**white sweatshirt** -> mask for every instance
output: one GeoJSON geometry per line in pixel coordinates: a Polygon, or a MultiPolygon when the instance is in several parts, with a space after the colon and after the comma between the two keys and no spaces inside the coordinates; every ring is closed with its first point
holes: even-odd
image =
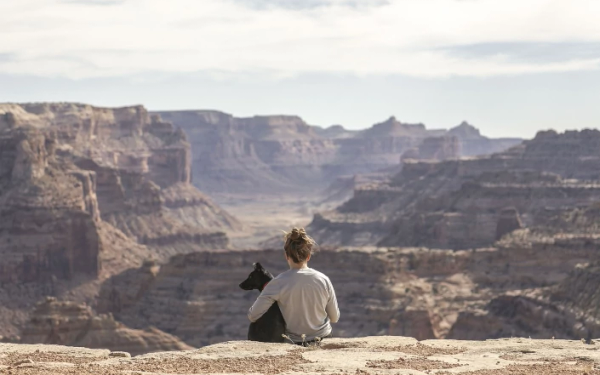
{"type": "Polygon", "coordinates": [[[339,319],[340,314],[334,289],[328,277],[319,271],[307,267],[300,269],[291,269],[281,274],[268,283],[248,312],[248,317],[251,322],[255,322],[270,308],[273,303],[277,301],[286,323],[286,334],[296,342],[302,341],[302,334],[306,335],[305,340],[310,341],[317,337],[322,338],[329,335],[332,330],[330,323],[336,323],[339,319]]]}

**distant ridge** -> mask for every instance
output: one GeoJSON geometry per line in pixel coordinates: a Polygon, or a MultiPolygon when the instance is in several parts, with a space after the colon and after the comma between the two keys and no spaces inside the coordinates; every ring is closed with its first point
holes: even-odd
{"type": "Polygon", "coordinates": [[[480,135],[478,130],[465,123],[449,130],[439,129],[430,130],[423,124],[409,124],[401,122],[393,116],[364,130],[348,130],[339,124],[325,128],[308,124],[298,116],[285,115],[238,117],[219,111],[188,110],[184,111],[160,111],[152,112],[182,128],[186,133],[191,144],[193,163],[193,183],[202,190],[211,193],[250,194],[258,193],[285,194],[308,193],[324,189],[341,176],[369,173],[400,165],[401,158],[409,150],[418,149],[425,139],[432,137],[455,136],[460,147],[459,156],[469,156],[498,152],[520,143],[522,139],[491,139],[480,135]]]}

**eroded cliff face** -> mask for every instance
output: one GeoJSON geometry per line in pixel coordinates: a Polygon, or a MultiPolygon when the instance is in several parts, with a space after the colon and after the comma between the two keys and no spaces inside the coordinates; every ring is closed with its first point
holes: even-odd
{"type": "MultiPolygon", "coordinates": [[[[457,251],[408,248],[364,248],[324,249],[312,258],[311,266],[328,275],[334,285],[342,314],[340,322],[334,325],[335,337],[355,337],[371,335],[404,335],[420,339],[449,337],[461,339],[480,339],[523,334],[523,329],[518,328],[522,321],[537,322],[541,310],[523,302],[544,296],[544,291],[566,281],[575,266],[597,256],[597,244],[571,236],[550,237],[524,229],[512,233],[513,238],[504,238],[498,247],[468,251],[457,251]],[[510,307],[514,302],[520,306],[512,316],[510,307]],[[508,317],[513,320],[499,319],[498,314],[508,317]],[[528,309],[536,313],[527,318],[528,309]]],[[[252,269],[252,263],[258,261],[275,275],[287,268],[280,250],[253,251],[206,252],[174,256],[168,264],[149,263],[140,268],[114,276],[103,284],[97,306],[99,311],[114,314],[115,318],[132,327],[141,328],[153,325],[195,346],[246,337],[248,325],[246,314],[258,293],[242,291],[238,286],[252,269]]],[[[569,325],[551,326],[548,322],[564,319],[562,315],[556,314],[537,329],[536,338],[558,337],[579,339],[581,331],[573,328],[580,322],[594,316],[586,312],[584,303],[578,303],[584,313],[569,325]]],[[[556,311],[559,305],[547,300],[544,305],[556,311]]]]}
{"type": "Polygon", "coordinates": [[[482,287],[491,283],[512,285],[504,291],[494,296],[481,308],[461,312],[448,335],[449,338],[480,339],[504,337],[563,338],[588,340],[600,334],[600,322],[597,309],[598,286],[598,247],[600,243],[596,230],[599,217],[598,208],[594,205],[584,209],[560,210],[547,210],[542,217],[538,218],[539,226],[526,229],[516,229],[496,243],[499,254],[519,254],[510,260],[504,257],[493,259],[496,269],[493,273],[480,274],[475,280],[482,287]]]}
{"type": "Polygon", "coordinates": [[[148,328],[144,330],[131,329],[118,322],[110,315],[95,315],[89,306],[72,302],[59,301],[51,297],[49,297],[38,303],[29,320],[23,329],[20,342],[28,344],[47,344],[83,347],[95,349],[108,349],[112,351],[125,351],[134,355],[152,352],[175,350],[187,350],[192,348],[173,336],[165,333],[155,328],[148,328]]]}
{"type": "Polygon", "coordinates": [[[190,184],[190,150],[184,134],[171,124],[150,116],[142,106],[111,109],[79,104],[59,103],[43,104],[0,104],[0,306],[0,335],[14,335],[26,320],[34,303],[46,294],[67,298],[72,295],[75,302],[92,302],[101,280],[131,267],[138,267],[146,258],[165,259],[177,253],[229,247],[225,230],[236,231],[240,223],[190,184]]]}
{"type": "Polygon", "coordinates": [[[417,148],[408,150],[402,154],[401,159],[402,161],[410,159],[423,160],[441,160],[456,159],[461,156],[462,147],[460,139],[455,136],[443,136],[439,137],[433,137],[425,138],[417,148]]]}
{"type": "Polygon", "coordinates": [[[498,238],[514,229],[544,225],[546,210],[567,210],[587,206],[600,199],[600,169],[593,161],[599,158],[596,145],[600,140],[600,131],[585,131],[560,134],[553,132],[541,132],[533,139],[502,153],[490,156],[440,161],[419,161],[406,159],[400,172],[386,182],[362,186],[356,189],[353,198],[336,209],[317,214],[310,227],[320,243],[349,245],[422,246],[437,248],[465,249],[492,246],[498,238]]]}
{"type": "MultiPolygon", "coordinates": [[[[185,130],[192,145],[194,184],[204,191],[218,193],[233,193],[247,195],[262,193],[294,194],[300,192],[306,193],[325,188],[340,176],[369,173],[381,169],[398,165],[402,155],[412,149],[418,149],[425,139],[432,137],[442,137],[447,133],[459,143],[468,138],[469,145],[474,144],[479,146],[467,146],[467,155],[478,154],[477,147],[485,154],[507,148],[520,142],[520,140],[503,140],[498,143],[485,137],[456,129],[453,134],[445,130],[429,130],[422,124],[405,124],[392,117],[363,131],[349,131],[338,125],[327,129],[311,126],[296,116],[257,116],[250,118],[237,118],[225,113],[214,111],[164,111],[155,113],[185,130]],[[482,142],[489,146],[480,147],[482,142]]],[[[439,141],[429,141],[423,149],[423,157],[440,159],[456,155],[460,148],[457,144],[440,150],[439,141]]]]}
{"type": "MultiPolygon", "coordinates": [[[[472,339],[483,339],[503,337],[516,337],[581,339],[589,343],[591,339],[597,337],[600,333],[600,321],[598,313],[598,292],[599,284],[598,260],[591,264],[581,263],[575,266],[572,272],[558,283],[546,288],[529,290],[519,293],[514,291],[494,297],[483,309],[475,311],[465,311],[460,313],[456,322],[449,333],[447,338],[472,339]]],[[[593,254],[589,259],[599,259],[593,254]]]]}
{"type": "Polygon", "coordinates": [[[236,118],[224,113],[213,111],[184,111],[180,112],[156,112],[164,119],[172,122],[183,129],[188,135],[192,147],[194,184],[206,192],[271,193],[285,189],[299,190],[314,187],[323,177],[321,166],[333,163],[335,156],[335,147],[332,141],[318,137],[311,127],[295,116],[271,116],[247,118],[236,118]]]}
{"type": "MultiPolygon", "coordinates": [[[[177,129],[170,123],[162,121],[159,116],[150,116],[143,106],[116,108],[100,108],[81,104],[59,103],[42,103],[38,104],[4,104],[0,106],[0,115],[4,120],[2,126],[6,129],[33,128],[54,142],[57,163],[66,163],[80,181],[84,189],[90,191],[90,198],[85,198],[89,210],[95,210],[95,215],[141,243],[159,247],[158,252],[168,255],[176,253],[189,246],[190,250],[206,248],[226,248],[228,241],[224,231],[235,231],[241,229],[241,224],[191,185],[191,167],[190,146],[183,131],[177,129]]],[[[43,165],[36,170],[23,170],[21,161],[17,159],[14,174],[40,174],[43,165]]]]}
{"type": "MultiPolygon", "coordinates": [[[[114,277],[104,283],[98,302],[98,310],[102,312],[112,312],[116,318],[133,327],[152,325],[181,338],[190,345],[197,346],[233,339],[244,339],[247,335],[248,324],[246,312],[258,294],[241,290],[238,285],[252,269],[252,263],[257,261],[276,274],[284,270],[284,260],[280,251],[245,251],[241,252],[215,252],[197,253],[173,257],[170,262],[162,266],[148,264],[138,270],[133,270],[114,277]]],[[[363,336],[369,334],[385,334],[389,332],[391,319],[397,319],[393,329],[397,332],[410,332],[422,338],[433,337],[433,329],[425,323],[419,328],[411,323],[424,319],[404,310],[403,306],[407,301],[403,297],[411,293],[404,290],[395,291],[389,288],[391,267],[401,268],[402,257],[392,253],[390,261],[387,254],[358,251],[340,252],[333,251],[320,253],[314,262],[316,267],[332,278],[339,300],[342,304],[343,318],[336,326],[336,336],[363,336]]]]}
{"type": "Polygon", "coordinates": [[[504,151],[522,142],[522,140],[517,138],[506,138],[492,139],[482,136],[479,130],[472,125],[465,121],[462,122],[462,123],[448,131],[447,135],[456,137],[460,139],[461,147],[461,156],[476,156],[487,155],[504,151]]]}
{"type": "Polygon", "coordinates": [[[39,282],[46,281],[53,276],[68,279],[76,273],[84,273],[94,277],[98,275],[101,269],[100,253],[104,250],[99,231],[100,217],[95,192],[95,174],[86,171],[70,170],[56,161],[54,153],[54,142],[37,129],[14,129],[0,133],[0,228],[0,252],[2,256],[0,263],[0,281],[14,283],[35,281],[39,282]]]}
{"type": "MultiPolygon", "coordinates": [[[[274,117],[239,120],[216,116],[205,114],[217,141],[223,136],[219,123],[235,138],[248,131],[237,148],[222,144],[225,154],[249,167],[255,155],[260,160],[277,160],[278,169],[265,162],[275,182],[299,160],[312,166],[318,155],[327,158],[361,148],[364,165],[380,165],[401,151],[404,158],[403,170],[390,176],[341,178],[331,189],[331,200],[340,199],[348,186],[355,189],[354,197],[333,211],[317,214],[309,231],[324,248],[310,264],[332,278],[342,309],[342,320],[335,327],[336,336],[405,335],[420,339],[448,337],[462,339],[518,336],[588,338],[598,334],[596,264],[577,266],[597,259],[599,223],[597,169],[598,132],[540,133],[536,139],[495,156],[455,160],[459,135],[433,134],[420,125],[403,124],[391,119],[364,132],[347,133],[335,128],[325,135],[294,117],[274,117]],[[376,245],[380,247],[328,249],[327,245],[376,245]],[[293,134],[303,139],[285,144],[293,134]],[[296,147],[297,155],[288,155],[290,147],[296,147]],[[411,143],[413,136],[423,140],[420,144],[411,143]],[[423,246],[461,251],[427,249],[423,246]]],[[[142,107],[107,110],[75,104],[12,106],[0,118],[0,216],[12,219],[0,221],[0,284],[0,334],[16,334],[18,325],[29,327],[23,335],[35,341],[57,336],[52,324],[43,323],[52,313],[39,312],[40,320],[27,325],[31,303],[48,294],[78,303],[60,302],[56,312],[64,341],[88,346],[106,339],[131,352],[177,348],[184,342],[194,346],[247,337],[246,312],[258,293],[241,291],[237,285],[247,276],[253,262],[259,261],[275,274],[286,268],[281,251],[245,251],[206,250],[225,247],[225,236],[217,230],[235,229],[240,223],[191,185],[190,151],[184,135],[170,124],[147,114],[142,107]],[[115,316],[94,316],[81,302],[115,316]],[[141,261],[154,256],[160,261],[141,261]]],[[[462,125],[463,138],[477,138],[472,129],[462,125]]],[[[287,181],[305,178],[301,169],[287,181]]],[[[241,169],[254,175],[257,169],[241,169]]]]}

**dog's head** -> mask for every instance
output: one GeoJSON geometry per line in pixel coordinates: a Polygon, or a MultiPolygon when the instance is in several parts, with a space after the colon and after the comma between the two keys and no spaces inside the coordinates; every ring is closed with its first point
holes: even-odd
{"type": "Polygon", "coordinates": [[[268,271],[266,271],[260,263],[254,263],[254,270],[251,272],[246,280],[239,284],[240,289],[249,290],[257,289],[262,292],[263,286],[274,278],[268,271]]]}

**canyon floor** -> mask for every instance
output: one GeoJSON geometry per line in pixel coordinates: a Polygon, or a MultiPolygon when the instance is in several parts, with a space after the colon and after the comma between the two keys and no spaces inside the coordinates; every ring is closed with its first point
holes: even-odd
{"type": "Polygon", "coordinates": [[[277,236],[282,238],[283,232],[295,226],[302,227],[307,226],[311,221],[315,212],[321,207],[318,197],[298,196],[250,196],[246,197],[238,195],[214,195],[213,197],[222,207],[230,212],[235,212],[236,217],[245,224],[243,230],[231,231],[227,232],[232,247],[238,249],[245,249],[261,247],[261,243],[277,236]]]}
{"type": "Polygon", "coordinates": [[[194,350],[156,353],[130,357],[128,353],[49,345],[0,344],[0,374],[41,374],[206,374],[219,373],[236,374],[243,373],[266,374],[354,374],[358,375],[381,374],[460,374],[494,375],[515,374],[600,374],[600,341],[589,344],[580,341],[562,340],[534,340],[526,338],[512,338],[482,341],[426,340],[420,342],[412,338],[384,336],[347,339],[328,339],[318,347],[305,348],[288,344],[269,344],[244,341],[231,341],[194,350]]]}

